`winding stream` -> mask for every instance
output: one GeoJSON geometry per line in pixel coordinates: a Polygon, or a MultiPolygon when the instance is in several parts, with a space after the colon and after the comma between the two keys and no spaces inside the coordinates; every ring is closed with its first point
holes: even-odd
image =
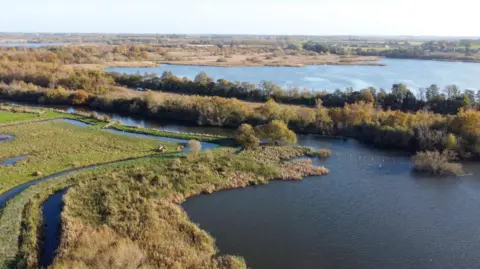
{"type": "Polygon", "coordinates": [[[52,195],[44,202],[42,206],[43,224],[44,229],[43,236],[43,250],[41,254],[40,262],[40,266],[46,268],[52,263],[55,253],[60,242],[61,218],[61,213],[63,209],[63,197],[69,188],[67,188],[52,195]]]}

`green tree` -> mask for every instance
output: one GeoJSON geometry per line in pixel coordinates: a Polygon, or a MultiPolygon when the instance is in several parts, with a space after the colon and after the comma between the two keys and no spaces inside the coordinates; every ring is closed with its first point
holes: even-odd
{"type": "Polygon", "coordinates": [[[431,86],[426,89],[426,97],[427,101],[431,101],[435,100],[439,97],[440,93],[440,89],[436,84],[432,84],[431,86]]]}
{"type": "Polygon", "coordinates": [[[443,143],[445,148],[451,150],[455,150],[457,146],[457,140],[454,134],[450,133],[445,137],[444,138],[443,143]]]}
{"type": "Polygon", "coordinates": [[[206,85],[212,82],[213,82],[213,80],[212,78],[208,76],[208,74],[204,72],[199,72],[201,73],[197,74],[194,80],[195,82],[200,84],[202,85],[206,85]]]}
{"type": "Polygon", "coordinates": [[[243,148],[248,149],[252,149],[257,148],[260,143],[259,137],[258,139],[255,132],[255,131],[251,125],[247,124],[242,124],[237,130],[235,139],[237,143],[241,145],[243,148]]]}
{"type": "Polygon", "coordinates": [[[275,142],[279,142],[296,143],[297,139],[295,133],[289,129],[287,125],[282,121],[278,120],[274,120],[268,124],[264,125],[258,126],[256,130],[260,137],[267,140],[275,142]]]}

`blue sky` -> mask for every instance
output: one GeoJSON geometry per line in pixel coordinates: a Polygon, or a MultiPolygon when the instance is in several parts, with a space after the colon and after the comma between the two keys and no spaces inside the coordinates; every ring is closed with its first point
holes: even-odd
{"type": "Polygon", "coordinates": [[[173,1],[153,0],[0,0],[2,12],[0,16],[0,32],[97,32],[128,33],[162,33],[271,34],[347,35],[430,35],[453,36],[480,36],[476,11],[480,8],[480,4],[475,0],[458,0],[454,1],[440,0],[286,0],[244,0],[240,1],[222,0],[179,0],[173,1]]]}

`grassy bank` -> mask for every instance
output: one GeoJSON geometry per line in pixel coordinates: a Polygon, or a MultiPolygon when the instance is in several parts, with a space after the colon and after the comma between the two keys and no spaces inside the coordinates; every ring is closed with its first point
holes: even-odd
{"type": "Polygon", "coordinates": [[[146,139],[141,139],[123,136],[102,131],[95,127],[82,127],[73,125],[69,123],[56,121],[27,124],[15,126],[1,127],[0,132],[13,135],[15,139],[7,143],[2,144],[2,149],[0,153],[0,160],[21,156],[27,156],[27,158],[10,167],[0,167],[0,193],[20,184],[58,172],[99,163],[104,163],[128,158],[145,156],[155,154],[155,150],[159,144],[165,145],[169,151],[176,151],[175,144],[146,139]]]}
{"type": "MultiPolygon", "coordinates": [[[[70,179],[62,179],[76,184],[65,197],[66,206],[62,215],[63,226],[62,240],[59,254],[55,260],[53,268],[238,268],[247,268],[242,258],[228,255],[220,255],[213,238],[190,221],[185,213],[178,204],[188,197],[202,193],[208,193],[227,188],[245,187],[254,184],[264,184],[273,179],[298,180],[309,175],[323,175],[329,171],[322,167],[313,167],[308,160],[289,162],[291,158],[312,154],[314,149],[299,147],[264,147],[257,150],[251,150],[232,155],[235,150],[229,147],[203,153],[196,157],[180,158],[158,158],[139,160],[78,173],[70,179]]],[[[38,236],[39,219],[31,216],[38,216],[41,201],[45,200],[46,195],[38,195],[25,207],[22,234],[20,262],[33,264],[37,257],[39,241],[38,236]]],[[[44,193],[53,193],[53,188],[47,189],[44,193]]],[[[65,187],[62,182],[55,189],[65,187]]]]}
{"type": "Polygon", "coordinates": [[[8,203],[0,212],[0,268],[35,268],[35,266],[39,252],[39,243],[38,239],[42,220],[40,210],[41,203],[51,194],[58,190],[70,185],[74,182],[70,177],[64,177],[58,179],[42,182],[33,186],[22,192],[11,200],[8,203]]]}
{"type": "Polygon", "coordinates": [[[235,143],[233,139],[225,136],[214,135],[208,134],[188,133],[178,132],[169,132],[151,128],[138,128],[136,127],[117,124],[114,124],[107,127],[111,129],[133,133],[144,134],[149,135],[166,137],[179,139],[190,140],[196,140],[204,142],[208,142],[218,144],[224,146],[233,146],[235,143]]]}
{"type": "Polygon", "coordinates": [[[64,116],[62,113],[57,112],[53,111],[49,111],[41,114],[31,113],[13,112],[4,110],[0,110],[0,127],[3,125],[8,125],[20,123],[25,122],[31,122],[47,120],[51,119],[60,118],[64,116]]]}

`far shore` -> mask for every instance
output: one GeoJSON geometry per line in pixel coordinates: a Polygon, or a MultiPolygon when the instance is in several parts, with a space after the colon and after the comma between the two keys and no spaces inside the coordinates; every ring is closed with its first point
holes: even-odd
{"type": "Polygon", "coordinates": [[[287,61],[277,62],[228,62],[206,61],[199,61],[195,60],[189,61],[115,61],[102,64],[72,64],[71,66],[76,67],[92,69],[118,68],[127,67],[139,67],[137,68],[157,67],[161,65],[173,65],[196,66],[228,67],[302,67],[316,65],[334,65],[357,66],[386,66],[386,64],[380,62],[381,58],[379,57],[363,57],[359,56],[359,59],[349,57],[347,61],[319,61],[309,60],[302,62],[291,62],[287,61]]]}

